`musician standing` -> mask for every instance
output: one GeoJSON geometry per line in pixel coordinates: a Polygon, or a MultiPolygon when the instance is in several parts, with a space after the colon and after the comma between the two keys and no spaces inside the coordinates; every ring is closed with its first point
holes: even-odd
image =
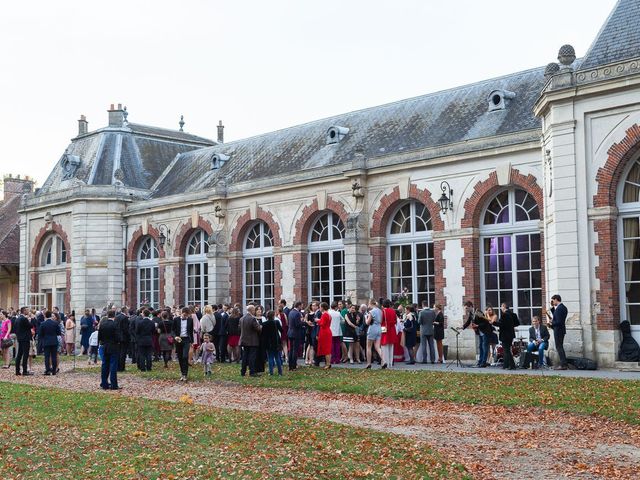
{"type": "Polygon", "coordinates": [[[515,335],[515,327],[519,325],[519,321],[517,318],[516,314],[510,311],[507,304],[503,302],[501,305],[501,314],[500,319],[493,322],[493,325],[499,327],[499,338],[502,343],[504,351],[504,358],[503,369],[515,370],[516,368],[511,349],[515,335]]]}
{"type": "Polygon", "coordinates": [[[556,294],[551,297],[551,315],[548,310],[545,312],[548,318],[547,325],[553,329],[555,346],[560,358],[560,365],[555,368],[555,370],[567,370],[567,362],[563,344],[566,333],[566,320],[568,313],[566,306],[562,303],[561,296],[556,294]]]}

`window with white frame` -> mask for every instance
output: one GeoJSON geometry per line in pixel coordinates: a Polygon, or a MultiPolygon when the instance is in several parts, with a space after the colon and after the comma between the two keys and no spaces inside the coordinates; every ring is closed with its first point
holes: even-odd
{"type": "Polygon", "coordinates": [[[631,324],[635,333],[640,329],[640,158],[636,158],[627,169],[626,175],[623,175],[623,183],[618,190],[618,209],[619,213],[618,228],[618,241],[619,273],[621,289],[620,293],[621,309],[621,321],[628,320],[631,324]]]}
{"type": "Polygon", "coordinates": [[[150,237],[146,237],[143,241],[138,251],[137,262],[137,285],[138,305],[148,305],[152,307],[159,307],[159,275],[158,264],[159,252],[155,240],[150,237]]]}
{"type": "Polygon", "coordinates": [[[267,311],[275,308],[274,287],[274,278],[273,235],[268,225],[264,222],[257,222],[249,231],[245,240],[243,252],[244,274],[244,305],[253,302],[262,305],[267,311]]]}
{"type": "Polygon", "coordinates": [[[197,230],[192,234],[187,245],[187,250],[185,253],[186,294],[185,302],[189,305],[199,305],[203,306],[208,304],[208,268],[207,255],[209,248],[209,236],[204,230],[197,230]]]}
{"type": "Polygon", "coordinates": [[[430,214],[426,206],[417,201],[410,201],[400,206],[393,215],[388,226],[387,237],[387,263],[388,279],[387,289],[390,298],[395,298],[402,292],[406,292],[411,302],[420,304],[426,300],[431,307],[435,302],[435,281],[434,248],[432,238],[432,224],[430,214]]]}
{"type": "Polygon", "coordinates": [[[517,313],[521,324],[530,324],[533,316],[541,314],[542,302],[542,285],[541,246],[538,205],[532,195],[524,190],[513,188],[498,193],[489,203],[484,213],[480,227],[481,267],[481,287],[484,306],[490,305],[497,309],[504,302],[517,313]]]}
{"type": "Polygon", "coordinates": [[[45,242],[41,250],[40,266],[45,267],[50,267],[64,265],[67,263],[67,252],[66,247],[62,238],[55,234],[50,236],[45,242]]]}
{"type": "Polygon", "coordinates": [[[345,291],[345,269],[343,240],[346,229],[338,215],[332,212],[322,214],[316,221],[311,229],[309,239],[309,290],[311,299],[329,303],[344,299],[345,291]]]}

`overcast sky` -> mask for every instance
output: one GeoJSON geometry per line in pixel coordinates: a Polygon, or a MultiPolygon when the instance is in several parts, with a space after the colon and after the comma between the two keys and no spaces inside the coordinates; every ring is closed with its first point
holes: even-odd
{"type": "Polygon", "coordinates": [[[108,104],[121,102],[129,108],[129,121],[176,129],[181,114],[185,115],[185,131],[215,139],[217,120],[224,120],[226,141],[241,138],[340,113],[449,88],[554,62],[560,45],[570,43],[582,57],[614,5],[616,0],[447,0],[331,0],[119,1],[25,1],[0,3],[0,172],[34,176],[41,185],[77,131],[77,118],[85,113],[91,130],[106,126],[108,104]]]}

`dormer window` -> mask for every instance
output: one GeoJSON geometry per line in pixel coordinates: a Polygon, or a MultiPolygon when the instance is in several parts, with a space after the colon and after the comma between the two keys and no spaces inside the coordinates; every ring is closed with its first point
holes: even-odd
{"type": "Polygon", "coordinates": [[[230,159],[230,156],[220,153],[215,153],[211,158],[211,168],[212,170],[216,170],[220,168],[224,165],[224,163],[230,159]]]}
{"type": "Polygon", "coordinates": [[[512,92],[505,90],[499,89],[491,92],[488,97],[489,111],[503,110],[507,107],[511,100],[515,98],[516,94],[512,92]]]}
{"type": "Polygon", "coordinates": [[[327,130],[326,140],[327,144],[334,144],[339,142],[349,133],[349,128],[341,126],[332,126],[327,130]]]}

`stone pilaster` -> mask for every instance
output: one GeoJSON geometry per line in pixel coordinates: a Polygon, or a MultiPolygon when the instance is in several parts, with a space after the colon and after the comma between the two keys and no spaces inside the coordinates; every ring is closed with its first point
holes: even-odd
{"type": "Polygon", "coordinates": [[[371,297],[371,254],[368,243],[368,233],[369,229],[367,219],[364,213],[358,214],[351,214],[348,218],[346,226],[346,233],[343,242],[345,254],[345,281],[346,297],[359,304],[364,303],[371,297]]]}

